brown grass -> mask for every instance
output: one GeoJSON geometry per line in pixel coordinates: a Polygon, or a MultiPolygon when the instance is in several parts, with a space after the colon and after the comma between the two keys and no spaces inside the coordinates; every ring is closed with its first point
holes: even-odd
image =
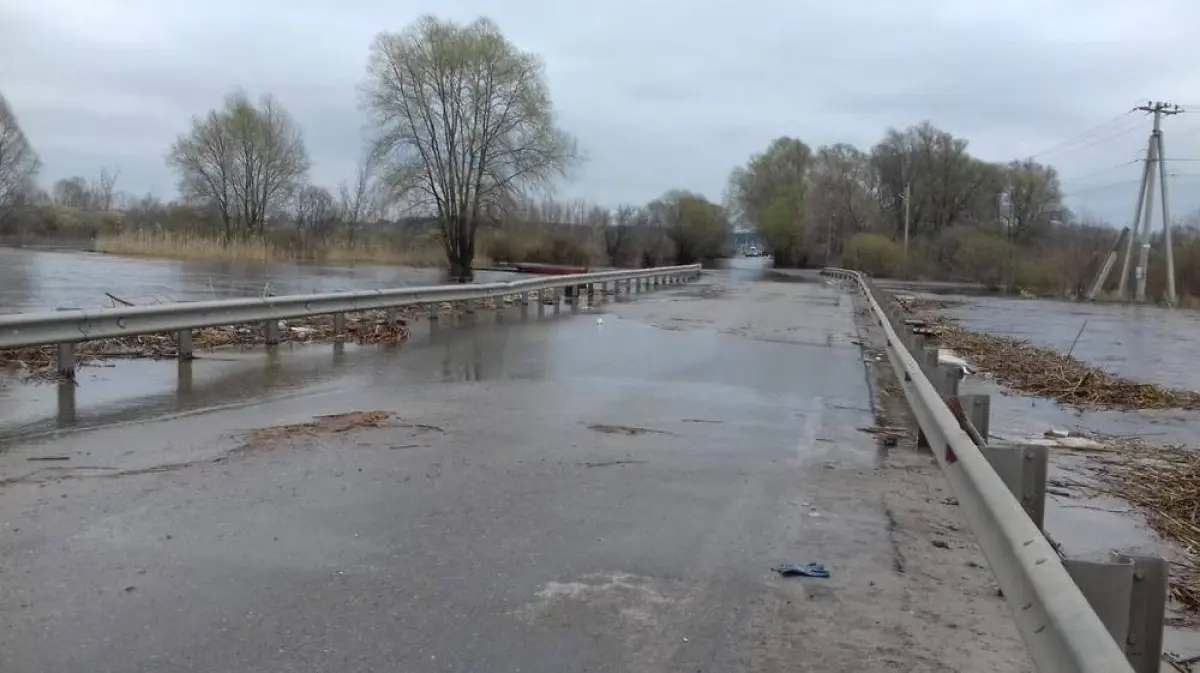
{"type": "Polygon", "coordinates": [[[98,234],[94,246],[95,251],[113,254],[179,259],[262,263],[273,262],[309,262],[331,264],[390,264],[418,267],[441,266],[445,264],[445,255],[440,245],[432,239],[416,240],[404,244],[378,236],[360,238],[353,241],[334,239],[324,243],[306,242],[290,236],[260,237],[225,242],[214,236],[184,231],[143,230],[98,234]]]}

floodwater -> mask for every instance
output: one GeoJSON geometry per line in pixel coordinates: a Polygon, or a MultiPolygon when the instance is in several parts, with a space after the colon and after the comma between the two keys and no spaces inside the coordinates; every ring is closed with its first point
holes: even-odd
{"type": "MultiPolygon", "coordinates": [[[[276,294],[291,294],[376,289],[445,283],[444,270],[380,266],[335,267],[291,264],[256,265],[244,263],[153,259],[115,256],[81,251],[38,250],[0,247],[0,314],[53,310],[57,308],[94,308],[113,305],[106,293],[137,304],[260,296],[266,291],[276,294]]],[[[478,282],[512,280],[516,274],[481,271],[475,275],[478,282]]]]}

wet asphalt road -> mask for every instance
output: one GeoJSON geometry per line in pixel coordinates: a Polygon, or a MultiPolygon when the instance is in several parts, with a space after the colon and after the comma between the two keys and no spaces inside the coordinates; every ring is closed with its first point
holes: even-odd
{"type": "MultiPolygon", "coordinates": [[[[125,410],[115,426],[11,445],[0,457],[0,508],[0,672],[330,671],[731,671],[838,670],[841,664],[873,660],[852,648],[871,648],[874,605],[859,595],[868,584],[886,586],[892,565],[883,518],[859,491],[844,490],[839,477],[877,464],[877,448],[857,428],[871,423],[870,398],[848,298],[816,283],[752,283],[736,269],[692,285],[605,308],[603,316],[581,315],[452,329],[400,349],[345,352],[331,375],[329,347],[277,361],[277,376],[298,376],[298,385],[272,389],[255,403],[193,405],[195,413],[156,421],[125,410]],[[385,410],[408,425],[246,444],[245,430],[307,420],[318,413],[385,410]],[[821,601],[813,628],[829,634],[799,668],[794,657],[804,629],[780,643],[778,619],[795,621],[805,601],[821,601]],[[782,580],[767,569],[778,561],[826,561],[836,574],[832,580],[782,580]],[[52,455],[71,459],[53,464],[27,460],[52,455]],[[850,576],[858,589],[838,599],[850,576]]],[[[230,369],[264,367],[262,354],[230,369]]]]}

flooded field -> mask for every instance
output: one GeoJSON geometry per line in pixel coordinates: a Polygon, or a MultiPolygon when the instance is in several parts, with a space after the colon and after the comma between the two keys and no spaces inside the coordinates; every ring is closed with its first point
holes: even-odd
{"type": "MultiPolygon", "coordinates": [[[[311,293],[355,289],[375,289],[438,284],[446,281],[443,270],[377,266],[335,267],[288,264],[256,265],[251,264],[132,258],[84,252],[37,250],[0,247],[0,313],[21,313],[60,308],[92,308],[113,305],[107,293],[136,304],[259,296],[267,291],[277,294],[311,293]]],[[[476,274],[478,282],[511,280],[515,274],[481,271],[476,274]]]]}

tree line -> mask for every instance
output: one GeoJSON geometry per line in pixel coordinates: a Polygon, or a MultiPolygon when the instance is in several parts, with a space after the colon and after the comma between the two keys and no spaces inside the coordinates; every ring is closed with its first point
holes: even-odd
{"type": "MultiPolygon", "coordinates": [[[[118,172],[104,170],[97,179],[67,178],[42,191],[36,182],[41,163],[8,105],[0,98],[0,229],[11,227],[14,214],[52,205],[114,214],[101,225],[112,228],[189,227],[226,244],[287,233],[299,240],[320,244],[335,238],[353,243],[407,223],[425,229],[455,277],[469,277],[481,253],[496,261],[569,261],[627,266],[703,262],[729,254],[733,226],[755,229],[777,266],[850,265],[880,274],[972,280],[988,284],[1071,292],[1082,284],[1117,232],[1098,223],[1082,222],[1064,207],[1061,183],[1054,168],[1025,159],[996,164],[970,155],[967,141],[926,122],[888,132],[869,150],[842,143],[813,148],[797,137],[781,137],[731,172],[721,203],[683,189],[671,190],[649,203],[612,207],[553,201],[552,190],[584,158],[574,137],[558,126],[543,64],[538,55],[519,49],[487,18],[461,23],[424,16],[400,32],[381,32],[368,47],[369,60],[359,91],[368,129],[355,173],[333,189],[312,183],[303,132],[277,98],[233,91],[218,108],[196,117],[165,154],[166,165],[178,177],[178,202],[125,198],[115,188],[118,172]]],[[[1180,277],[1190,269],[1184,249],[1180,277]]]]}

